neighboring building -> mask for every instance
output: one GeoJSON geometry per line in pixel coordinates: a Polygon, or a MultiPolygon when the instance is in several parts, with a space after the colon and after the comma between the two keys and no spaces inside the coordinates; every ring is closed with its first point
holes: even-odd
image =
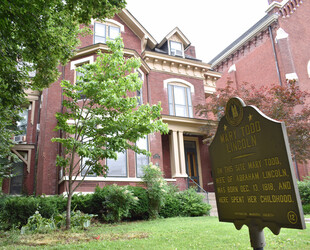
{"type": "Polygon", "coordinates": [[[141,59],[142,63],[139,73],[143,83],[142,90],[137,92],[142,103],[156,104],[160,101],[163,109],[162,114],[163,121],[167,123],[169,128],[169,135],[151,134],[137,143],[142,147],[149,150],[152,154],[150,158],[143,155],[139,155],[128,149],[126,153],[119,153],[117,161],[106,159],[106,163],[110,169],[107,177],[95,176],[87,176],[78,190],[80,192],[93,192],[95,187],[115,183],[122,185],[139,185],[141,181],[141,166],[152,162],[162,169],[166,180],[179,186],[182,191],[197,182],[204,190],[213,191],[213,185],[207,145],[203,143],[204,133],[201,128],[209,122],[205,118],[197,116],[194,111],[194,106],[205,103],[205,94],[211,94],[215,92],[215,82],[221,75],[212,70],[210,65],[202,62],[196,58],[195,49],[187,38],[178,28],[173,29],[159,44],[152,36],[127,10],[123,10],[111,20],[108,19],[104,22],[93,21],[90,27],[95,33],[81,38],[81,44],[76,54],[67,65],[59,68],[61,75],[58,81],[41,92],[28,92],[28,97],[31,103],[30,107],[24,112],[25,120],[21,125],[24,130],[23,136],[15,137],[16,144],[12,151],[22,160],[15,167],[17,175],[9,180],[5,180],[3,184],[4,192],[14,194],[24,193],[31,194],[44,194],[48,195],[65,193],[67,179],[56,165],[56,156],[62,152],[59,144],[50,142],[52,138],[61,136],[60,131],[54,131],[57,121],[54,113],[62,111],[62,89],[59,82],[64,79],[74,82],[76,78],[75,68],[85,63],[91,63],[95,60],[98,49],[102,51],[108,51],[105,43],[107,38],[113,39],[120,35],[123,39],[125,47],[124,52],[127,57],[133,56],[141,59]]]}
{"type": "MultiPolygon", "coordinates": [[[[228,79],[232,80],[237,88],[241,86],[244,82],[248,82],[257,86],[273,84],[285,84],[287,80],[296,80],[301,90],[310,92],[310,30],[309,26],[310,20],[310,0],[290,0],[276,1],[268,0],[269,6],[266,12],[267,14],[247,31],[214,58],[210,63],[215,71],[222,73],[222,77],[216,83],[217,87],[224,87],[228,79]]],[[[297,163],[296,175],[299,179],[310,174],[310,165],[297,163]]]]}

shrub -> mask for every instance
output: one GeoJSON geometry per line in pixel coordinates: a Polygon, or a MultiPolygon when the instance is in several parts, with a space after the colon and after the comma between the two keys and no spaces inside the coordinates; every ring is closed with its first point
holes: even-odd
{"type": "Polygon", "coordinates": [[[302,206],[303,208],[304,215],[305,214],[310,214],[310,204],[307,204],[302,206]]]}
{"type": "Polygon", "coordinates": [[[40,211],[36,211],[33,215],[29,217],[26,225],[21,228],[21,234],[30,233],[47,233],[51,231],[56,229],[56,227],[53,219],[43,218],[39,212],[40,211]]]}
{"type": "MultiPolygon", "coordinates": [[[[29,217],[26,225],[21,228],[21,234],[30,233],[47,233],[56,229],[64,227],[66,224],[66,213],[59,214],[54,217],[49,218],[45,218],[38,212],[40,211],[36,211],[35,214],[29,217]]],[[[85,229],[90,226],[91,219],[95,216],[91,214],[85,214],[79,211],[72,211],[71,214],[71,228],[74,229],[85,229]]]]}
{"type": "Polygon", "coordinates": [[[74,194],[72,198],[72,206],[70,207],[74,208],[71,210],[78,210],[83,212],[84,213],[90,214],[94,213],[93,202],[93,194],[88,194],[84,195],[80,194],[74,194]]]}
{"type": "Polygon", "coordinates": [[[64,196],[60,195],[55,195],[53,196],[44,196],[36,197],[39,201],[38,211],[39,211],[43,218],[50,218],[55,215],[59,213],[61,213],[66,210],[67,199],[64,196]]]}
{"type": "Polygon", "coordinates": [[[127,219],[132,220],[145,220],[149,218],[149,204],[147,192],[145,188],[136,186],[128,186],[128,190],[132,192],[134,196],[138,198],[138,201],[131,206],[129,211],[129,215],[127,218],[127,219]]]}
{"type": "Polygon", "coordinates": [[[150,218],[154,219],[158,217],[159,215],[160,208],[164,205],[166,194],[168,190],[168,186],[162,175],[162,173],[159,167],[150,163],[150,164],[143,167],[143,172],[144,174],[142,178],[143,182],[146,184],[147,192],[149,200],[149,210],[150,218]]]}
{"type": "Polygon", "coordinates": [[[180,196],[177,190],[171,186],[170,186],[169,190],[166,196],[165,204],[164,205],[161,209],[160,212],[160,216],[165,217],[163,218],[176,217],[181,215],[182,206],[181,208],[181,201],[179,197],[180,196]]]}
{"type": "Polygon", "coordinates": [[[193,188],[187,190],[179,192],[177,190],[173,190],[169,191],[166,200],[165,204],[161,210],[160,215],[166,218],[168,217],[185,216],[197,216],[208,215],[212,207],[208,204],[203,202],[203,195],[199,194],[193,188]]]}
{"type": "Polygon", "coordinates": [[[299,181],[298,183],[298,187],[302,203],[304,205],[310,204],[310,176],[309,176],[305,178],[304,177],[304,181],[299,181]]]}
{"type": "Polygon", "coordinates": [[[138,198],[134,196],[132,192],[128,190],[127,186],[119,186],[115,184],[103,187],[101,190],[100,187],[96,187],[95,192],[93,195],[93,199],[94,213],[98,214],[99,218],[107,222],[119,222],[124,218],[129,216],[129,211],[132,206],[138,201],[138,198]]]}
{"type": "Polygon", "coordinates": [[[20,227],[26,224],[29,217],[34,214],[37,209],[39,206],[39,201],[37,198],[33,197],[27,197],[11,196],[5,198],[3,209],[1,213],[1,223],[3,228],[6,229],[10,229],[14,227],[20,227]]]}
{"type": "Polygon", "coordinates": [[[35,197],[33,196],[2,196],[0,204],[1,208],[0,213],[0,219],[1,227],[6,230],[15,227],[20,227],[25,226],[27,222],[29,217],[35,214],[36,211],[39,211],[40,215],[45,218],[50,218],[54,215],[65,211],[66,203],[66,199],[62,196],[35,197]]]}

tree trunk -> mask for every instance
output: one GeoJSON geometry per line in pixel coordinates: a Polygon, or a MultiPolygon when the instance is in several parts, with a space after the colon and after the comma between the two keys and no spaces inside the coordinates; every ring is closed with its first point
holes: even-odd
{"type": "Polygon", "coordinates": [[[71,225],[71,207],[72,195],[70,191],[68,194],[67,206],[66,215],[66,230],[69,230],[71,225]]]}

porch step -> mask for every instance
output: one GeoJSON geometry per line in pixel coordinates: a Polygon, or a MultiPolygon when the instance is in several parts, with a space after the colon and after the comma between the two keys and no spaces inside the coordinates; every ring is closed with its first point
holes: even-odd
{"type": "Polygon", "coordinates": [[[213,192],[203,193],[205,192],[200,192],[204,197],[203,201],[206,203],[209,203],[212,207],[211,211],[210,212],[210,216],[216,216],[217,218],[218,214],[216,203],[215,193],[213,192]]]}

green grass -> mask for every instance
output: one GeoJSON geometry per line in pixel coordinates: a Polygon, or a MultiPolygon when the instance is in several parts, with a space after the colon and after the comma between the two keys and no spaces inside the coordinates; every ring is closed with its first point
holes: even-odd
{"type": "MultiPolygon", "coordinates": [[[[72,232],[57,232],[50,234],[31,235],[21,236],[16,233],[11,232],[5,235],[0,236],[0,245],[1,249],[28,249],[34,247],[48,249],[153,249],[251,249],[248,232],[248,228],[245,225],[240,231],[236,230],[232,223],[220,223],[216,217],[201,217],[183,218],[179,218],[161,219],[152,221],[130,222],[111,225],[107,224],[97,224],[86,231],[72,232]]],[[[273,235],[269,229],[265,229],[266,246],[265,249],[310,249],[310,229],[303,230],[287,229],[282,229],[278,236],[273,235]]]]}

